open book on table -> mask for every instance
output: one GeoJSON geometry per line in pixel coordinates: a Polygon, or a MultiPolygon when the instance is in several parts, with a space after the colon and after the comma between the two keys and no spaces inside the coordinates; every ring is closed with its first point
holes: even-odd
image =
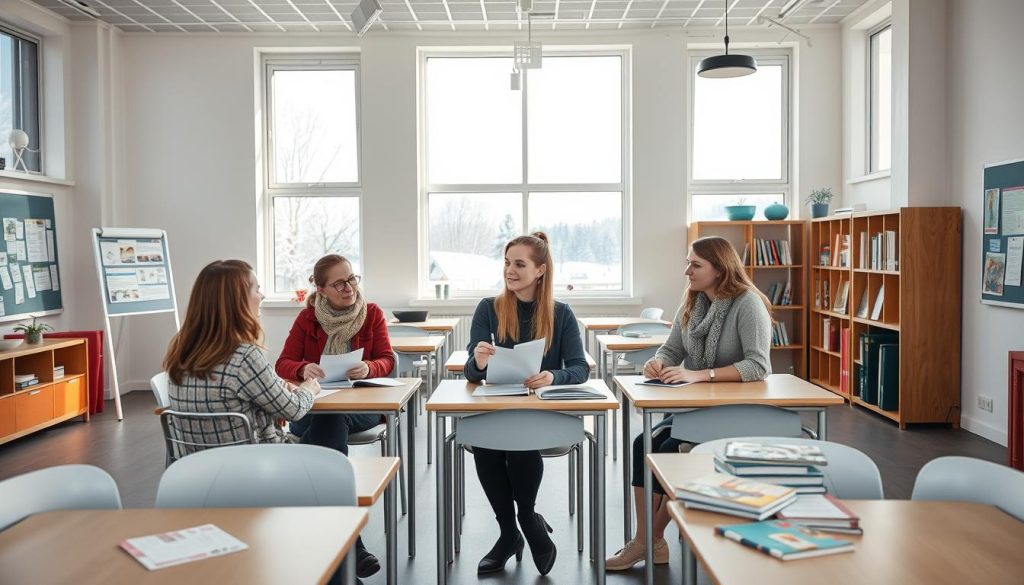
{"type": "Polygon", "coordinates": [[[332,382],[321,382],[321,389],[340,389],[358,387],[395,387],[402,386],[402,382],[396,379],[390,378],[367,378],[369,379],[349,380],[344,380],[332,382]]]}
{"type": "Polygon", "coordinates": [[[586,385],[552,385],[537,389],[536,393],[540,399],[549,400],[572,400],[601,399],[605,397],[605,394],[590,386],[586,385]]]}

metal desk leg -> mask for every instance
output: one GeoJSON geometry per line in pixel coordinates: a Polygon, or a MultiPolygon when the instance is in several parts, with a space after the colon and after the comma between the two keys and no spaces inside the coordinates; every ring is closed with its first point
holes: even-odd
{"type": "MultiPolygon", "coordinates": [[[[430,411],[427,411],[427,465],[432,464],[432,455],[433,447],[431,443],[433,434],[432,432],[433,426],[433,421],[435,417],[430,411]]],[[[431,353],[423,354],[427,362],[427,393],[428,401],[433,391],[433,381],[431,359],[431,353]]]]}
{"type": "MultiPolygon", "coordinates": [[[[387,568],[386,581],[388,585],[395,585],[397,580],[397,506],[395,481],[392,480],[385,489],[385,501],[384,505],[386,521],[388,528],[388,532],[386,536],[386,558],[387,568]]],[[[400,447],[397,443],[396,420],[395,414],[389,412],[386,416],[387,438],[386,447],[389,458],[398,456],[400,447]]]]}
{"type": "Polygon", "coordinates": [[[597,577],[596,581],[598,585],[604,585],[606,581],[605,553],[606,541],[606,494],[605,457],[600,455],[603,451],[606,440],[605,429],[605,414],[600,414],[595,428],[598,457],[595,458],[597,463],[595,472],[596,490],[596,500],[592,503],[596,509],[596,534],[597,546],[596,563],[597,577]]]}
{"type": "Polygon", "coordinates": [[[631,470],[632,448],[630,429],[630,402],[622,392],[621,401],[622,429],[623,437],[622,441],[623,463],[623,507],[624,517],[623,521],[624,537],[623,543],[630,541],[632,534],[632,509],[631,470]]]}
{"type": "Polygon", "coordinates": [[[695,555],[689,545],[684,538],[682,545],[683,575],[683,581],[684,585],[697,585],[697,563],[695,555]]]}
{"type": "MultiPolygon", "coordinates": [[[[651,470],[644,461],[643,467],[644,471],[645,536],[645,585],[653,585],[653,509],[653,479],[651,470]]],[[[646,409],[643,413],[644,439],[644,456],[652,451],[652,414],[646,409]]]]}
{"type": "Polygon", "coordinates": [[[827,440],[827,436],[826,409],[823,407],[818,411],[817,416],[817,424],[818,436],[819,440],[827,440]]]}
{"type": "MultiPolygon", "coordinates": [[[[408,490],[408,551],[409,557],[414,557],[416,549],[416,522],[415,459],[416,445],[414,423],[416,416],[415,409],[407,403],[406,407],[407,419],[406,471],[408,490]]],[[[418,399],[414,395],[413,400],[418,399]]]]}
{"type": "MultiPolygon", "coordinates": [[[[436,536],[437,558],[437,573],[438,585],[446,585],[447,561],[446,557],[447,551],[447,536],[445,532],[445,513],[446,509],[445,496],[445,483],[443,459],[444,439],[442,424],[438,424],[434,443],[437,449],[438,464],[435,468],[436,484],[436,536]]],[[[439,416],[438,419],[441,423],[445,418],[439,416]]]]}
{"type": "Polygon", "coordinates": [[[353,543],[353,545],[346,554],[341,567],[341,583],[344,585],[356,585],[356,575],[355,571],[356,561],[356,547],[353,543]]]}
{"type": "MultiPolygon", "coordinates": [[[[612,424],[612,429],[610,442],[612,446],[612,459],[617,461],[617,442],[615,441],[617,430],[618,412],[613,410],[611,414],[612,424]]],[[[614,352],[612,354],[612,379],[617,376],[618,360],[614,352]]],[[[614,396],[616,393],[614,383],[608,384],[614,396]]]]}

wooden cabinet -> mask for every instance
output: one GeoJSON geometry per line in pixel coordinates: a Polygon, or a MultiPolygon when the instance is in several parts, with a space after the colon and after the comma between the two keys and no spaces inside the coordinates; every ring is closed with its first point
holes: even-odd
{"type": "Polygon", "coordinates": [[[0,444],[10,441],[55,424],[80,416],[88,420],[89,399],[86,390],[88,386],[87,357],[87,339],[60,339],[56,340],[44,340],[41,344],[23,345],[13,350],[0,353],[0,444]],[[18,376],[34,376],[39,382],[19,390],[16,380],[18,376]],[[59,375],[55,368],[63,366],[63,375],[59,375]]]}
{"type": "Polygon", "coordinates": [[[1024,351],[1009,352],[1009,382],[1008,389],[1009,395],[1008,406],[1008,444],[1009,466],[1024,471],[1024,351]]]}

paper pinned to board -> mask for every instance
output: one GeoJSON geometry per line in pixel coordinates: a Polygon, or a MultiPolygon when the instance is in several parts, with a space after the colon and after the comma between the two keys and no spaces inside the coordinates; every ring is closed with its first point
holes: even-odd
{"type": "Polygon", "coordinates": [[[540,339],[518,344],[511,348],[496,347],[496,352],[487,363],[487,372],[486,383],[491,384],[521,384],[528,378],[539,373],[543,356],[545,340],[540,339]]]}
{"type": "Polygon", "coordinates": [[[347,380],[347,372],[362,361],[363,351],[363,347],[349,353],[332,355],[322,355],[319,366],[324,370],[325,376],[321,382],[329,383],[347,380]]]}

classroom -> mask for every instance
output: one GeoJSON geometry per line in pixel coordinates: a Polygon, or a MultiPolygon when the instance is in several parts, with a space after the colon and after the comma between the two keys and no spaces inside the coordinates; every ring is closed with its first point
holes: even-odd
{"type": "Polygon", "coordinates": [[[1024,3],[1020,0],[0,0],[0,214],[6,251],[0,258],[0,583],[537,583],[820,583],[1020,583],[1024,575],[1024,207],[1024,3]]]}

